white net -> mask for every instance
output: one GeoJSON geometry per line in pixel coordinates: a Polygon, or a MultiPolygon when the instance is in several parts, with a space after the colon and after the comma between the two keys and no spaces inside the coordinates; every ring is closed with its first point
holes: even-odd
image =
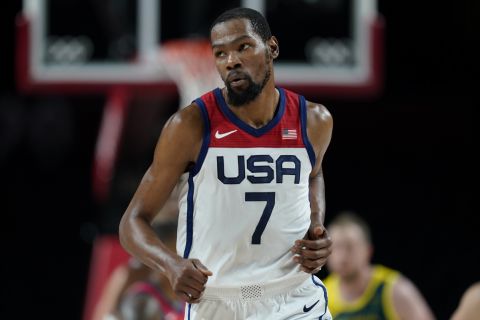
{"type": "Polygon", "coordinates": [[[204,39],[181,39],[167,42],[162,45],[160,53],[163,66],[171,78],[176,84],[179,91],[180,99],[180,108],[186,107],[195,99],[204,93],[217,87],[221,87],[223,83],[216,69],[209,40],[204,39]]]}

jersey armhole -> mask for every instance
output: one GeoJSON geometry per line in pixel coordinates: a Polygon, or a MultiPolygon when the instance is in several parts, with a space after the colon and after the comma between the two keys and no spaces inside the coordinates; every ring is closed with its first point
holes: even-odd
{"type": "Polygon", "coordinates": [[[312,166],[312,171],[315,166],[316,160],[315,153],[311,144],[308,138],[307,129],[307,112],[306,101],[304,97],[304,96],[299,95],[300,117],[301,127],[302,137],[303,145],[304,143],[306,149],[312,166]]]}
{"type": "Polygon", "coordinates": [[[191,171],[191,175],[195,176],[199,172],[206,157],[210,140],[210,123],[208,113],[206,106],[204,102],[200,97],[193,101],[199,106],[204,124],[204,130],[201,149],[198,156],[197,160],[194,166],[191,171]]]}
{"type": "Polygon", "coordinates": [[[202,118],[204,123],[204,129],[202,145],[196,162],[193,168],[190,170],[188,178],[187,204],[186,223],[186,242],[183,255],[184,259],[188,258],[190,253],[193,242],[193,229],[194,187],[195,189],[193,178],[199,172],[206,157],[208,149],[210,142],[210,125],[208,113],[206,106],[204,102],[201,98],[197,98],[194,102],[197,104],[201,111],[202,118]]]}
{"type": "Polygon", "coordinates": [[[399,276],[398,274],[391,274],[385,280],[385,284],[384,291],[382,294],[382,301],[385,308],[385,315],[386,315],[388,319],[398,320],[399,318],[395,309],[395,307],[393,301],[393,287],[398,280],[399,276]]]}

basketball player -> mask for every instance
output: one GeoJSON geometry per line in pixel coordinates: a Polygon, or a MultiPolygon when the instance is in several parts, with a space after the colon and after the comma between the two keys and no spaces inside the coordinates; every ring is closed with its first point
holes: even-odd
{"type": "Polygon", "coordinates": [[[325,280],[325,284],[329,293],[329,306],[332,314],[336,320],[361,319],[390,319],[427,320],[435,318],[424,299],[413,283],[396,271],[381,265],[371,265],[372,246],[369,228],[363,219],[354,213],[345,212],[340,214],[329,224],[328,229],[333,241],[333,250],[327,264],[330,274],[325,280]]]}
{"type": "Polygon", "coordinates": [[[473,284],[466,290],[461,299],[458,307],[455,311],[451,319],[452,320],[474,320],[479,319],[480,313],[480,281],[473,284]]]}
{"type": "MultiPolygon", "coordinates": [[[[175,320],[183,319],[184,311],[184,305],[177,298],[166,278],[159,272],[151,269],[140,263],[135,269],[137,270],[148,268],[147,276],[132,283],[122,295],[118,302],[117,309],[119,315],[119,319],[126,320],[139,320],[160,319],[175,320]]],[[[162,235],[162,239],[169,248],[175,248],[176,229],[171,223],[155,226],[156,233],[162,235]]]]}
{"type": "MultiPolygon", "coordinates": [[[[92,319],[103,320],[113,320],[117,319],[126,320],[167,319],[173,320],[183,319],[184,309],[184,305],[176,297],[167,279],[160,273],[150,268],[139,262],[136,258],[132,258],[125,264],[121,265],[114,270],[96,306],[92,319]]],[[[176,227],[177,223],[172,221],[155,221],[153,225],[156,233],[168,247],[174,250],[176,238],[176,227]]],[[[172,215],[167,213],[167,217],[172,215]]]]}
{"type": "Polygon", "coordinates": [[[332,129],[332,117],[324,106],[309,101],[293,92],[275,86],[273,61],[279,54],[279,45],[263,16],[253,9],[238,8],[222,13],[212,24],[210,38],[217,69],[226,86],[205,94],[172,116],[163,129],[157,145],[153,161],[140,184],[120,223],[120,240],[128,251],[150,267],[165,274],[177,295],[188,303],[185,319],[331,319],[327,304],[327,292],[321,281],[314,276],[326,262],[331,250],[331,241],[324,226],[325,205],[322,160],[330,142],[332,129]],[[149,225],[180,178],[179,223],[177,239],[177,253],[171,252],[155,235],[149,225]]]}

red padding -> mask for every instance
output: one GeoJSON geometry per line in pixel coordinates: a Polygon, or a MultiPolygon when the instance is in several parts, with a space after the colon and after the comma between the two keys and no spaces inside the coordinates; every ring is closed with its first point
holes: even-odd
{"type": "Polygon", "coordinates": [[[122,247],[116,235],[105,235],[97,238],[94,243],[87,286],[86,300],[83,320],[91,320],[95,306],[102,292],[104,287],[113,271],[117,267],[125,263],[129,260],[130,256],[122,247]]]}

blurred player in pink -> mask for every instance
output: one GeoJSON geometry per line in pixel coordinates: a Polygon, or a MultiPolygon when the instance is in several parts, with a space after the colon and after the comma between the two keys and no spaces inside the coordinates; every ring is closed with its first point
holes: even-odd
{"type": "MultiPolygon", "coordinates": [[[[172,320],[183,319],[184,311],[184,303],[177,298],[168,281],[161,273],[146,266],[140,262],[135,258],[131,258],[128,263],[118,266],[111,275],[104,289],[96,306],[92,320],[136,320],[159,319],[172,320]]],[[[154,224],[155,232],[160,235],[163,242],[174,251],[176,239],[176,222],[163,222],[154,224]]]]}

